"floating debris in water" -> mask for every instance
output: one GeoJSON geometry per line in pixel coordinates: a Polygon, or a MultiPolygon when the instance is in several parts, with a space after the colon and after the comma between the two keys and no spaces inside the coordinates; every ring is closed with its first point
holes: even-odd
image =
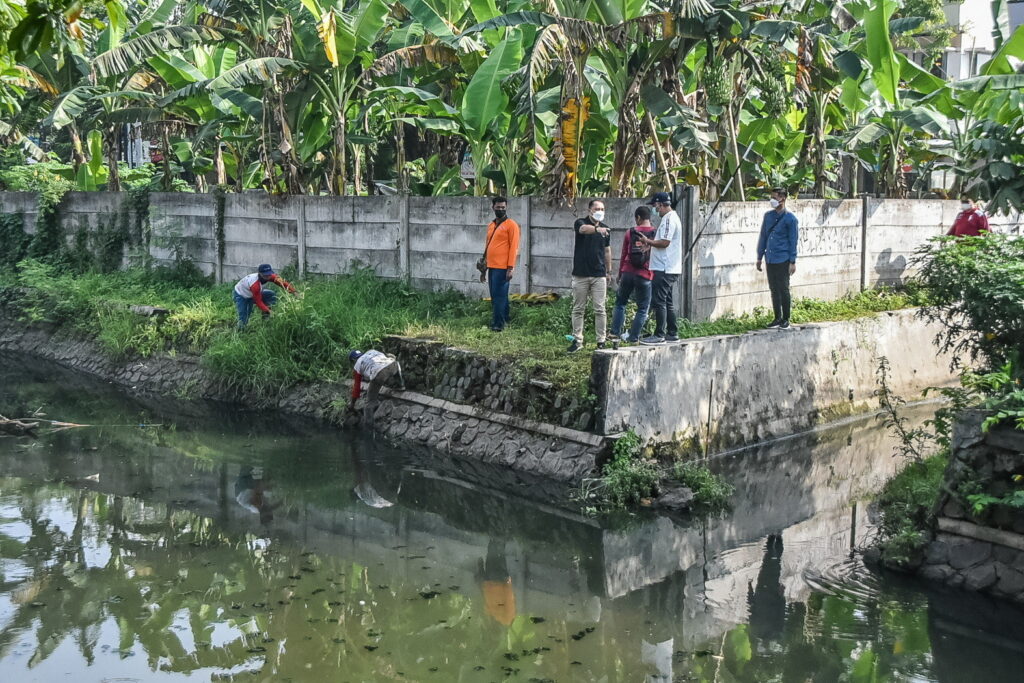
{"type": "Polygon", "coordinates": [[[312,595],[316,595],[320,593],[325,592],[326,589],[322,588],[318,588],[314,590],[313,590],[311,594],[312,595]]]}
{"type": "Polygon", "coordinates": [[[264,653],[267,651],[266,648],[259,646],[255,646],[250,648],[249,649],[248,647],[247,652],[252,653],[264,653]]]}
{"type": "Polygon", "coordinates": [[[38,608],[45,607],[46,603],[45,602],[37,601],[33,601],[29,603],[31,607],[38,608]]]}
{"type": "Polygon", "coordinates": [[[440,595],[439,591],[421,591],[419,594],[422,598],[427,600],[432,599],[440,595]]]}
{"type": "Polygon", "coordinates": [[[530,621],[535,624],[543,623],[547,620],[546,619],[542,617],[532,617],[531,616],[530,621]]]}
{"type": "Polygon", "coordinates": [[[518,661],[520,657],[517,653],[508,652],[504,654],[505,658],[511,661],[518,661]]]}
{"type": "Polygon", "coordinates": [[[364,645],[364,649],[371,652],[377,650],[379,646],[371,645],[364,645]]]}

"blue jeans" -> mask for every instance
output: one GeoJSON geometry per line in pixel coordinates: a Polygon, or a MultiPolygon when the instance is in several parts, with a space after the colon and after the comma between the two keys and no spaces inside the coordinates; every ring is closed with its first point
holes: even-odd
{"type": "MultiPolygon", "coordinates": [[[[255,302],[253,298],[245,298],[234,292],[233,294],[239,320],[238,327],[242,328],[246,326],[255,306],[255,302]]],[[[261,294],[264,302],[268,307],[273,307],[276,302],[277,294],[273,290],[263,289],[261,294]]]]}
{"type": "Polygon", "coordinates": [[[622,273],[617,291],[614,309],[611,334],[616,337],[620,336],[624,322],[626,306],[631,296],[635,298],[637,305],[637,311],[629,331],[629,338],[633,341],[637,340],[646,322],[652,292],[651,281],[632,273],[622,273]]]}
{"type": "Polygon", "coordinates": [[[491,329],[502,330],[510,319],[509,286],[506,269],[488,269],[488,277],[489,291],[492,302],[492,318],[491,329]]]}

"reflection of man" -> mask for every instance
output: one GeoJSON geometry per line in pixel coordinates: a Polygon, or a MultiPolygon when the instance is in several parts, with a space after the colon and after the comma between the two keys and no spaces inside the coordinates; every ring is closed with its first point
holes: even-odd
{"type": "Polygon", "coordinates": [[[781,561],[783,550],[783,543],[781,535],[770,535],[766,541],[764,556],[755,587],[748,586],[749,620],[751,636],[753,640],[778,642],[782,640],[784,633],[786,610],[786,602],[783,587],[781,583],[781,561]]]}
{"type": "Polygon", "coordinates": [[[516,616],[516,607],[514,591],[505,553],[504,542],[491,537],[488,542],[487,555],[485,560],[481,560],[478,573],[480,579],[486,613],[496,621],[505,626],[511,625],[516,616]]]}
{"type": "Polygon", "coordinates": [[[258,467],[243,466],[235,482],[235,492],[236,500],[241,507],[254,514],[258,513],[261,523],[268,523],[274,520],[273,510],[279,506],[271,504],[267,496],[267,487],[263,475],[263,469],[258,467]]]}
{"type": "Polygon", "coordinates": [[[370,507],[381,509],[393,506],[393,503],[380,495],[371,482],[364,464],[358,453],[358,447],[352,450],[352,457],[353,469],[356,481],[356,486],[352,489],[359,500],[370,507]]]}

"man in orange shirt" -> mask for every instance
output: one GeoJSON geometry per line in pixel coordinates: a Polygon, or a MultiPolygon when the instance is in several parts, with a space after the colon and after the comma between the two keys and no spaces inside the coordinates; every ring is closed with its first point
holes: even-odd
{"type": "MultiPolygon", "coordinates": [[[[484,253],[487,268],[486,273],[492,305],[492,320],[490,329],[495,332],[501,332],[508,323],[510,314],[509,295],[509,287],[518,254],[520,235],[520,228],[515,221],[507,217],[507,200],[503,197],[494,197],[491,204],[496,219],[488,225],[484,253]]],[[[484,282],[485,274],[481,273],[480,281],[484,282]]]]}

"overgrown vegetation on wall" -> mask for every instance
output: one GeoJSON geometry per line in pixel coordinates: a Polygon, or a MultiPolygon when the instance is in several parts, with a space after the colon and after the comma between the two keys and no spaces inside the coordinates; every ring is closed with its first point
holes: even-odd
{"type": "Polygon", "coordinates": [[[682,488],[692,493],[692,500],[682,504],[675,501],[666,506],[678,509],[682,507],[701,513],[717,512],[725,509],[734,491],[733,487],[711,471],[705,462],[658,457],[653,447],[646,444],[636,432],[630,429],[615,442],[610,459],[603,465],[599,477],[584,480],[575,498],[591,511],[621,511],[660,504],[658,496],[682,488]]]}
{"type": "Polygon", "coordinates": [[[1018,478],[992,492],[991,474],[955,472],[944,482],[943,474],[950,459],[953,423],[969,408],[984,413],[977,427],[985,433],[1000,424],[1024,430],[1024,306],[1024,241],[1004,235],[990,234],[979,237],[937,239],[919,249],[915,260],[920,269],[917,283],[932,304],[919,312],[922,318],[943,323],[943,330],[936,342],[941,349],[953,352],[962,369],[959,387],[940,390],[947,403],[922,426],[912,426],[899,412],[905,401],[888,390],[889,363],[885,358],[880,359],[878,397],[889,426],[899,439],[898,452],[908,463],[885,487],[878,498],[882,517],[878,545],[883,563],[895,568],[913,567],[930,538],[934,522],[934,507],[943,484],[963,507],[981,519],[990,507],[1024,508],[1024,486],[1018,478]]]}

